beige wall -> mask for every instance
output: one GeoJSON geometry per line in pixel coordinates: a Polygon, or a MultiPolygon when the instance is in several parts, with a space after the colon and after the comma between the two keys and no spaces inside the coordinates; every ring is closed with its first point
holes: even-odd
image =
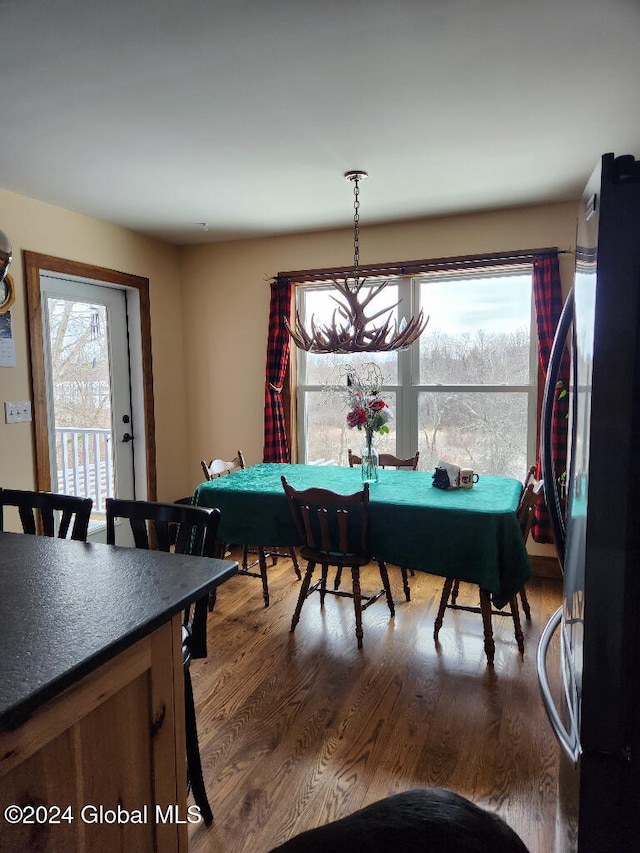
{"type": "MultiPolygon", "coordinates": [[[[191,446],[190,475],[194,484],[198,482],[200,457],[228,456],[240,447],[250,462],[261,461],[265,359],[269,302],[269,278],[279,271],[337,266],[353,262],[352,229],[183,248],[182,261],[187,381],[187,403],[191,446]]],[[[365,264],[383,261],[412,260],[555,246],[573,251],[575,240],[577,202],[361,228],[361,262],[365,264]]],[[[569,289],[573,266],[573,255],[564,255],[561,259],[565,289],[569,289]]]]}
{"type": "MultiPolygon", "coordinates": [[[[265,359],[269,301],[269,279],[278,271],[342,265],[352,262],[352,229],[175,248],[112,225],[0,190],[0,227],[11,239],[15,257],[10,271],[16,281],[17,299],[13,310],[17,368],[0,368],[0,401],[30,399],[28,346],[21,251],[25,249],[115,269],[150,278],[157,454],[158,498],[170,500],[190,493],[200,481],[200,457],[226,456],[242,448],[249,462],[261,461],[265,359]]],[[[574,247],[577,210],[576,202],[361,228],[361,263],[409,260],[554,246],[571,251],[574,247]]],[[[0,483],[29,489],[34,483],[31,425],[5,425],[3,416],[0,420],[0,483]]],[[[567,254],[561,259],[565,290],[569,287],[574,258],[567,254]]]]}
{"type": "MultiPolygon", "coordinates": [[[[150,290],[157,451],[158,495],[160,499],[174,499],[183,495],[187,484],[186,468],[187,450],[185,438],[187,421],[185,408],[182,307],[180,292],[179,254],[176,248],[106,223],[5,191],[0,191],[0,227],[12,242],[14,259],[10,271],[15,282],[17,298],[12,310],[17,363],[15,368],[0,367],[0,402],[31,399],[26,310],[22,258],[22,250],[28,250],[113,269],[149,278],[150,290]]],[[[4,405],[0,412],[0,484],[20,488],[34,488],[33,440],[31,424],[4,424],[4,405]]]]}

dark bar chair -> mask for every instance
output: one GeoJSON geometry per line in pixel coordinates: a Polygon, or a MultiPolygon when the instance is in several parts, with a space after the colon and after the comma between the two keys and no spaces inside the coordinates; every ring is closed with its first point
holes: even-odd
{"type": "MultiPolygon", "coordinates": [[[[220,516],[219,509],[190,506],[182,504],[124,500],[108,498],[106,502],[107,526],[107,544],[115,544],[115,519],[127,519],[134,537],[135,547],[168,552],[172,550],[177,553],[208,557],[214,557],[217,553],[216,539],[220,516]]],[[[197,732],[195,708],[190,670],[191,659],[207,657],[207,630],[208,596],[204,596],[184,612],[182,642],[185,691],[185,718],[188,779],[195,801],[206,824],[210,824],[214,820],[204,784],[197,732]]]]}
{"type": "Polygon", "coordinates": [[[71,531],[71,540],[86,541],[93,499],[54,493],[2,488],[0,492],[0,531],[4,529],[4,518],[3,507],[8,506],[17,507],[24,534],[41,535],[50,537],[67,538],[71,531]]]}

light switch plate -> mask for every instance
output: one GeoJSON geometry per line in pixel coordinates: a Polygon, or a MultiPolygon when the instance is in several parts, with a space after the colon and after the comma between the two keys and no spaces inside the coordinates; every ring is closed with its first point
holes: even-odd
{"type": "Polygon", "coordinates": [[[14,423],[31,422],[32,418],[30,401],[12,402],[5,401],[5,422],[8,424],[14,423]]]}

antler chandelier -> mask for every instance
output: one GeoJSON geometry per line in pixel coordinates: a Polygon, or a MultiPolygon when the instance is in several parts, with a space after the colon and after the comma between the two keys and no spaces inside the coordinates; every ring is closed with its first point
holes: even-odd
{"type": "Polygon", "coordinates": [[[344,354],[360,352],[380,352],[407,349],[425,330],[429,318],[424,318],[422,310],[407,322],[404,317],[399,326],[394,316],[394,310],[402,300],[368,315],[364,311],[388,283],[384,282],[374,285],[368,284],[366,277],[359,277],[359,182],[369,176],[365,171],[349,171],[343,176],[354,184],[354,270],[352,279],[347,276],[342,280],[332,279],[334,287],[339,291],[340,296],[331,296],[338,307],[333,311],[331,324],[319,324],[312,315],[309,330],[304,328],[299,313],[296,311],[296,329],[292,328],[285,317],[284,321],[286,328],[297,346],[309,352],[325,354],[334,353],[344,354]],[[374,323],[382,317],[378,325],[374,323]]]}

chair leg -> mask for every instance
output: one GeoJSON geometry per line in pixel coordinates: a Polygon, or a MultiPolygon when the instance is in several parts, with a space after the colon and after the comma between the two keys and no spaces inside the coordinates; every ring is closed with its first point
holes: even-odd
{"type": "Polygon", "coordinates": [[[322,564],[321,569],[320,600],[321,608],[325,607],[324,606],[326,594],[326,585],[329,567],[328,564],[322,564]]]}
{"type": "Polygon", "coordinates": [[[510,609],[514,624],[514,631],[519,650],[524,655],[524,636],[521,627],[517,597],[514,596],[509,602],[510,609]]]}
{"type": "Polygon", "coordinates": [[[488,664],[490,666],[494,665],[495,646],[493,636],[491,614],[492,607],[491,603],[490,594],[486,589],[480,587],[480,604],[484,629],[484,646],[488,664]]]}
{"type": "Polygon", "coordinates": [[[269,594],[267,574],[266,555],[264,547],[262,546],[258,547],[259,556],[260,574],[262,582],[265,607],[269,607],[270,600],[269,599],[269,594]]]}
{"type": "Polygon", "coordinates": [[[362,611],[362,602],[360,582],[360,572],[358,566],[351,566],[352,582],[352,587],[356,627],[356,635],[358,648],[361,649],[363,644],[362,611]]]}
{"type": "Polygon", "coordinates": [[[208,800],[203,778],[196,723],[195,707],[190,672],[188,666],[184,666],[185,695],[185,715],[187,766],[189,779],[194,799],[207,826],[213,822],[213,814],[208,800]]]}
{"type": "Polygon", "coordinates": [[[456,579],[453,584],[453,587],[451,593],[451,603],[454,604],[456,603],[459,591],[460,582],[456,579]]]}
{"type": "Polygon", "coordinates": [[[302,583],[299,594],[290,629],[290,632],[294,632],[296,626],[299,620],[302,607],[307,595],[315,566],[315,562],[309,561],[302,583]]]}
{"type": "Polygon", "coordinates": [[[302,577],[297,558],[297,555],[294,547],[290,546],[288,550],[293,564],[294,570],[298,579],[300,581],[302,577]]]}
{"type": "Polygon", "coordinates": [[[406,567],[400,567],[401,574],[402,576],[403,588],[405,595],[406,601],[410,601],[410,588],[408,580],[407,571],[406,567]]]}
{"type": "Polygon", "coordinates": [[[259,548],[258,551],[258,559],[250,561],[250,557],[251,551],[250,546],[245,544],[243,547],[242,561],[241,566],[241,570],[246,573],[253,569],[257,565],[259,565],[259,548]]]}
{"type": "Polygon", "coordinates": [[[336,571],[336,574],[334,584],[334,590],[338,590],[341,582],[342,568],[343,567],[338,567],[336,571]]]}
{"type": "Polygon", "coordinates": [[[434,639],[437,640],[439,632],[443,622],[443,618],[454,581],[454,578],[447,578],[445,581],[437,615],[434,625],[434,639]]]}
{"type": "Polygon", "coordinates": [[[531,612],[525,587],[522,587],[519,593],[524,613],[527,620],[531,621],[531,612]]]}
{"type": "Polygon", "coordinates": [[[386,564],[382,561],[378,561],[379,568],[381,577],[391,616],[395,616],[395,607],[391,591],[386,564]]]}

